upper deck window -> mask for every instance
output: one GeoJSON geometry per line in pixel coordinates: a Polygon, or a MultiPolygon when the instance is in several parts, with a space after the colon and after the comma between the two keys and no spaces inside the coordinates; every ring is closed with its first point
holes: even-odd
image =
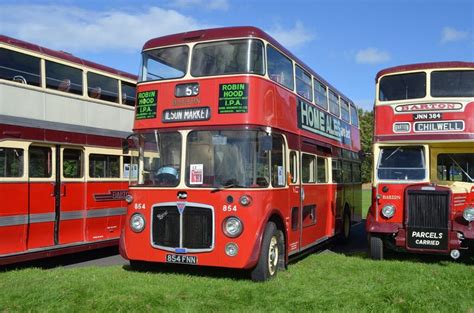
{"type": "Polygon", "coordinates": [[[462,70],[457,70],[455,71],[436,71],[431,73],[431,95],[434,97],[474,97],[474,71],[462,70]]]}
{"type": "Polygon", "coordinates": [[[328,106],[327,99],[327,90],[326,86],[317,80],[314,80],[314,86],[315,100],[316,104],[323,108],[327,110],[328,106]]]}
{"type": "Polygon", "coordinates": [[[351,113],[351,121],[352,125],[356,126],[357,128],[359,125],[358,114],[357,109],[352,103],[350,107],[351,113]]]}
{"type": "Polygon", "coordinates": [[[82,70],[62,64],[50,61],[46,61],[46,88],[79,95],[82,95],[83,91],[83,83],[82,70]]]}
{"type": "Polygon", "coordinates": [[[329,111],[337,116],[340,116],[340,110],[339,103],[339,99],[337,94],[330,90],[329,91],[329,111]]]}
{"type": "Polygon", "coordinates": [[[13,51],[2,48],[0,48],[0,78],[25,84],[37,86],[40,86],[41,79],[40,78],[40,59],[36,57],[13,51]]]}
{"type": "Polygon", "coordinates": [[[311,76],[307,73],[300,67],[296,66],[295,70],[296,78],[296,89],[297,93],[305,98],[310,101],[312,101],[313,95],[312,93],[311,76]]]}
{"type": "Polygon", "coordinates": [[[292,90],[293,90],[294,86],[293,69],[292,61],[281,53],[271,46],[267,46],[267,51],[268,74],[271,79],[284,86],[292,90]]]}
{"type": "Polygon", "coordinates": [[[341,116],[344,121],[349,122],[350,120],[349,103],[345,100],[341,98],[341,116]]]}
{"type": "Polygon", "coordinates": [[[421,73],[416,73],[393,75],[383,77],[380,81],[379,88],[379,101],[388,101],[401,100],[421,98],[425,97],[426,93],[426,73],[420,72],[421,73]]]}
{"type": "Polygon", "coordinates": [[[239,40],[223,41],[198,44],[194,47],[191,64],[191,75],[196,77],[229,74],[234,74],[247,73],[264,75],[263,58],[263,45],[261,41],[248,39],[243,40],[239,40]]]}
{"type": "Polygon", "coordinates": [[[142,60],[143,64],[141,70],[140,77],[140,81],[147,81],[168,79],[179,78],[184,76],[187,70],[189,49],[189,46],[177,46],[175,47],[161,48],[143,52],[142,55],[142,60]]]}
{"type": "Polygon", "coordinates": [[[99,99],[111,102],[118,102],[118,80],[113,78],[94,73],[88,71],[87,75],[88,85],[88,96],[95,99],[99,99]]]}
{"type": "Polygon", "coordinates": [[[122,104],[133,106],[135,105],[136,87],[134,84],[129,83],[121,81],[122,102],[122,104]]]}

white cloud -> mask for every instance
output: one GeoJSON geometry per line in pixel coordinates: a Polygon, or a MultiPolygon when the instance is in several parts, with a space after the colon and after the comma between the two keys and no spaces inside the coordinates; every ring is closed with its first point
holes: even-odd
{"type": "Polygon", "coordinates": [[[191,9],[193,10],[197,8],[201,9],[212,10],[228,10],[229,6],[228,0],[174,0],[169,6],[184,9],[191,9]]]}
{"type": "Polygon", "coordinates": [[[284,46],[288,48],[294,48],[299,46],[307,42],[311,41],[316,37],[309,31],[308,31],[300,21],[297,21],[293,28],[285,29],[279,25],[274,28],[269,30],[268,33],[284,46]]]}
{"type": "Polygon", "coordinates": [[[182,14],[174,10],[167,10],[157,7],[151,7],[147,11],[133,12],[112,10],[99,12],[72,6],[44,5],[0,5],[0,28],[3,34],[42,45],[49,48],[65,50],[71,52],[94,52],[111,51],[134,52],[140,50],[144,43],[149,39],[169,34],[211,27],[213,26],[202,24],[193,18],[182,14]]]}
{"type": "Polygon", "coordinates": [[[357,63],[364,64],[377,64],[389,61],[391,58],[389,53],[384,51],[380,51],[379,49],[375,48],[368,48],[360,50],[359,50],[356,54],[355,58],[357,63]]]}
{"type": "Polygon", "coordinates": [[[468,38],[470,32],[466,31],[456,30],[455,28],[451,27],[444,27],[441,33],[441,43],[444,44],[450,42],[454,42],[463,40],[468,38]]]}

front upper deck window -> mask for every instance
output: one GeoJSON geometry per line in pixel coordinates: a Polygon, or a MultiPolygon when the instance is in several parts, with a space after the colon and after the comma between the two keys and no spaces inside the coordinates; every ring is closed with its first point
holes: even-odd
{"type": "Polygon", "coordinates": [[[431,77],[431,95],[434,97],[474,97],[474,71],[462,70],[457,70],[455,71],[438,71],[432,72],[431,77]]]}
{"type": "Polygon", "coordinates": [[[268,44],[267,50],[268,74],[271,80],[275,81],[280,84],[292,90],[293,90],[294,86],[294,81],[293,68],[292,61],[273,47],[268,44]]]}
{"type": "Polygon", "coordinates": [[[377,175],[379,179],[384,180],[423,180],[425,177],[425,160],[423,147],[415,146],[401,146],[397,147],[385,147],[381,148],[380,156],[378,161],[377,170],[377,175]]]}
{"type": "Polygon", "coordinates": [[[420,72],[421,73],[416,73],[393,75],[383,77],[380,81],[379,88],[379,101],[388,101],[401,100],[421,98],[425,97],[426,93],[426,73],[420,72]]]}
{"type": "Polygon", "coordinates": [[[196,77],[229,74],[264,74],[263,57],[263,45],[260,40],[245,39],[243,40],[233,40],[213,42],[197,44],[193,50],[191,65],[191,75],[196,77]]]}
{"type": "Polygon", "coordinates": [[[140,77],[140,81],[148,81],[170,79],[183,77],[187,71],[189,48],[188,46],[178,46],[174,47],[160,48],[142,52],[142,60],[143,64],[141,70],[140,77]]]}

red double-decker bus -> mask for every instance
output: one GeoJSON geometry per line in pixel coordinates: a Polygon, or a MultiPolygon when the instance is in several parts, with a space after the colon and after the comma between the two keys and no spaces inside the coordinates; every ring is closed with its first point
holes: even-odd
{"type": "Polygon", "coordinates": [[[452,258],[457,259],[472,246],[474,235],[473,223],[474,219],[474,63],[462,62],[439,62],[401,66],[385,69],[378,73],[376,79],[374,164],[372,205],[368,213],[366,227],[369,234],[370,254],[373,259],[382,259],[386,248],[417,253],[450,254],[452,258]]]}
{"type": "Polygon", "coordinates": [[[278,270],[286,267],[288,257],[314,246],[342,232],[345,237],[349,235],[351,223],[361,219],[360,161],[357,153],[360,149],[357,110],[353,103],[262,30],[251,27],[233,27],[195,31],[152,39],[144,45],[142,66],[137,89],[137,104],[134,128],[134,137],[138,152],[138,180],[130,189],[127,223],[123,230],[120,247],[122,256],[129,259],[132,267],[142,266],[144,262],[173,263],[249,269],[254,280],[263,280],[273,277],[278,270]]]}
{"type": "Polygon", "coordinates": [[[117,244],[126,209],[124,199],[127,192],[129,176],[135,172],[130,166],[130,155],[122,155],[121,141],[131,133],[134,112],[136,76],[84,60],[67,53],[53,50],[5,36],[0,36],[0,199],[0,265],[4,264],[117,244]]]}

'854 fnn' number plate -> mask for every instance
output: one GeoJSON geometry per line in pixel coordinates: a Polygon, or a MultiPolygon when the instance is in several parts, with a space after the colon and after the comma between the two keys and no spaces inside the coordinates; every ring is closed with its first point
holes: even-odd
{"type": "Polygon", "coordinates": [[[187,264],[192,265],[196,265],[198,264],[198,260],[197,256],[184,255],[174,254],[167,254],[166,257],[166,262],[168,263],[187,264]]]}

